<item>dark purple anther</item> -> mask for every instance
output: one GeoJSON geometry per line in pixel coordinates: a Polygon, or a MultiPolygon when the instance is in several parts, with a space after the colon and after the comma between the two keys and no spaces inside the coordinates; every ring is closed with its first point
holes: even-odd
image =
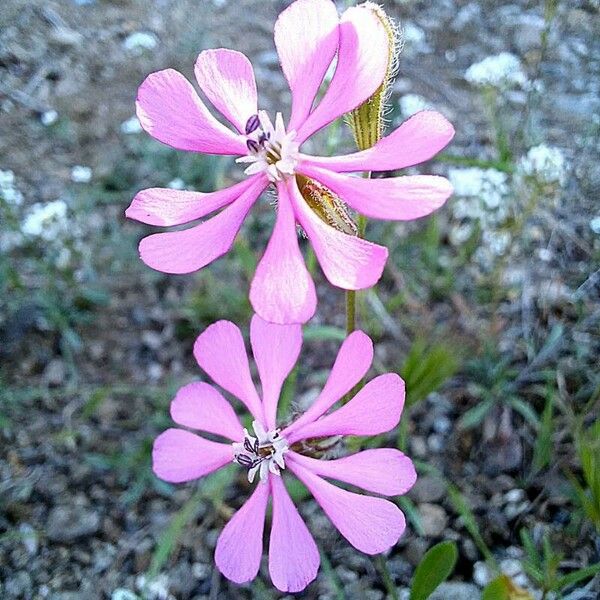
{"type": "Polygon", "coordinates": [[[236,460],[240,465],[248,467],[252,467],[254,461],[249,457],[243,454],[240,454],[236,456],[236,460]]]}
{"type": "Polygon", "coordinates": [[[260,148],[260,147],[259,143],[254,140],[250,139],[248,139],[246,143],[247,143],[247,146],[250,151],[255,153],[259,152],[260,148]]]}
{"type": "Polygon", "coordinates": [[[245,450],[251,453],[254,452],[254,449],[249,439],[245,437],[244,442],[244,446],[245,450]]]}
{"type": "Polygon", "coordinates": [[[245,133],[248,135],[255,131],[259,127],[260,123],[258,116],[259,115],[252,115],[247,121],[245,128],[245,133]]]}
{"type": "Polygon", "coordinates": [[[270,138],[270,134],[268,133],[264,133],[264,132],[259,136],[259,140],[258,141],[260,145],[264,145],[265,142],[270,138]]]}

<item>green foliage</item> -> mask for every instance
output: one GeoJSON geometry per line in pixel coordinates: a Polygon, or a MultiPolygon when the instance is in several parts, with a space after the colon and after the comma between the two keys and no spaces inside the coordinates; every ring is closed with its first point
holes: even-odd
{"type": "Polygon", "coordinates": [[[460,365],[460,360],[455,349],[441,343],[428,344],[424,339],[417,339],[412,345],[401,369],[400,373],[406,383],[407,394],[406,399],[407,407],[413,406],[441,387],[445,381],[452,377],[457,371],[460,365]]]}
{"type": "Polygon", "coordinates": [[[166,530],[162,534],[154,551],[148,574],[150,581],[157,576],[171,555],[179,540],[184,530],[196,515],[198,511],[200,502],[208,500],[215,506],[219,506],[222,502],[225,489],[232,484],[235,474],[235,469],[230,466],[219,470],[205,478],[192,496],[174,516],[166,530]]]}
{"type": "Polygon", "coordinates": [[[469,533],[481,553],[490,566],[497,572],[499,572],[499,567],[491,551],[485,542],[481,533],[475,517],[466,499],[455,486],[450,486],[448,490],[450,502],[455,510],[461,518],[465,527],[469,533]]]}
{"type": "MultiPolygon", "coordinates": [[[[520,533],[522,543],[526,557],[523,562],[523,566],[527,574],[534,583],[546,593],[550,592],[561,593],[572,586],[595,575],[600,572],[600,563],[575,570],[565,575],[560,575],[560,565],[563,559],[563,555],[555,550],[555,546],[550,539],[548,532],[546,531],[541,541],[541,550],[535,543],[529,531],[522,529],[520,533]]],[[[491,596],[488,600],[493,600],[491,596]]]]}
{"type": "Polygon", "coordinates": [[[531,474],[534,475],[549,465],[552,458],[552,437],[555,429],[554,424],[554,390],[550,387],[547,391],[545,407],[542,415],[540,427],[537,433],[534,448],[534,452],[532,461],[531,474]]]}
{"type": "Polygon", "coordinates": [[[455,541],[445,541],[438,544],[429,549],[423,557],[416,569],[412,582],[410,596],[410,600],[426,600],[435,590],[442,583],[451,575],[454,570],[458,556],[458,552],[455,541]]]}
{"type": "Polygon", "coordinates": [[[487,585],[483,592],[483,596],[482,600],[533,600],[533,596],[528,592],[517,586],[508,576],[503,574],[499,576],[487,585]]]}
{"type": "Polygon", "coordinates": [[[576,440],[576,447],[582,471],[585,487],[580,484],[574,476],[570,477],[577,502],[586,516],[600,533],[600,420],[596,420],[588,429],[580,432],[576,440]]]}

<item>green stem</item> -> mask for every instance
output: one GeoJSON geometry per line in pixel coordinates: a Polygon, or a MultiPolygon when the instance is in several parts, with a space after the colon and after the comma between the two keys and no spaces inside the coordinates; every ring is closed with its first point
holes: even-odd
{"type": "Polygon", "coordinates": [[[397,590],[387,566],[386,559],[382,555],[378,555],[376,559],[377,565],[381,573],[384,584],[389,594],[393,600],[399,600],[399,598],[397,590]]]}
{"type": "MultiPolygon", "coordinates": [[[[347,335],[356,330],[356,290],[346,290],[346,331],[347,335]]],[[[362,215],[358,215],[358,238],[364,238],[366,230],[367,218],[362,215]]],[[[365,178],[370,178],[371,173],[367,171],[364,175],[365,178]]]]}
{"type": "Polygon", "coordinates": [[[356,292],[353,290],[347,290],[346,293],[346,331],[347,335],[355,331],[356,327],[356,292]]]}

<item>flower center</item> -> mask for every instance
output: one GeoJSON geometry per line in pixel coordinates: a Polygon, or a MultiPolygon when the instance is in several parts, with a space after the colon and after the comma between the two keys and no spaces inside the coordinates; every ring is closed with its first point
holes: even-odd
{"type": "Polygon", "coordinates": [[[252,483],[258,471],[261,481],[266,481],[269,471],[275,475],[280,475],[280,470],[285,468],[284,454],[288,451],[288,445],[286,440],[280,436],[279,429],[267,432],[257,420],[252,423],[255,437],[248,433],[247,429],[244,429],[244,441],[232,443],[234,454],[233,462],[248,468],[248,481],[252,483]]]}
{"type": "Polygon", "coordinates": [[[247,140],[248,155],[238,158],[235,162],[242,163],[250,163],[245,172],[248,176],[264,171],[272,183],[280,181],[293,174],[297,163],[299,146],[295,139],[296,135],[295,131],[286,132],[281,113],[277,113],[274,127],[266,111],[261,111],[256,115],[251,116],[246,123],[245,131],[247,140]]]}

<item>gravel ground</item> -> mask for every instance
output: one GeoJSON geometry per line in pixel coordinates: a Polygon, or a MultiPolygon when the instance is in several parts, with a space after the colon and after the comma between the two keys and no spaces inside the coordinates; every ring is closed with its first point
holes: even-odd
{"type": "MultiPolygon", "coordinates": [[[[150,71],[173,66],[191,77],[194,58],[203,47],[234,47],[252,58],[264,106],[275,109],[290,102],[272,42],[272,26],[285,1],[249,0],[78,0],[46,1],[4,0],[0,12],[0,169],[13,171],[26,206],[68,198],[94,197],[93,207],[80,217],[85,224],[84,242],[92,245],[92,230],[99,232],[105,244],[93,250],[102,266],[97,277],[108,292],[107,302],[74,327],[82,343],[73,355],[66,353],[59,336],[40,325],[35,306],[24,305],[0,326],[0,390],[8,420],[0,430],[0,597],[9,599],[132,600],[134,593],[157,599],[278,598],[268,582],[239,587],[222,580],[212,562],[213,547],[229,510],[237,508],[249,490],[242,477],[224,492],[217,511],[212,497],[202,497],[159,574],[149,581],[155,550],[173,515],[194,496],[194,486],[164,486],[150,474],[148,450],[154,436],[168,424],[167,405],[175,388],[198,376],[189,352],[196,333],[229,305],[209,307],[200,317],[189,317],[189,294],[223,278],[235,289],[247,290],[243,268],[222,261],[212,267],[212,279],[167,277],[150,272],[137,262],[135,243],[146,229],[123,221],[131,190],[169,182],[179,171],[139,160],[133,116],[136,87],[150,71]]],[[[423,101],[444,113],[458,129],[451,155],[494,160],[494,134],[482,95],[464,79],[467,68],[487,56],[509,51],[518,57],[528,78],[541,82],[538,93],[519,89],[506,93],[499,108],[508,129],[522,133],[521,150],[542,142],[561,148],[568,165],[557,201],[537,209],[525,243],[512,249],[507,277],[520,280],[519,293],[508,291],[494,314],[471,291],[481,273],[475,263],[454,274],[460,293],[422,305],[418,292],[408,293],[409,323],[431,332],[439,325],[468,352],[480,348],[484,330],[498,349],[517,348],[512,358],[523,378],[522,398],[534,397],[526,386],[532,359],[522,348],[528,342],[539,349],[557,325],[565,343],[552,345],[538,365],[558,374],[565,397],[575,397],[585,371],[597,370],[600,281],[597,269],[600,241],[589,224],[598,216],[599,162],[600,20],[597,1],[560,2],[540,65],[544,12],[537,2],[386,1],[383,5],[402,22],[406,38],[393,95],[394,104],[408,111],[408,100],[423,101]]],[[[533,478],[527,476],[534,436],[525,419],[498,405],[476,429],[462,429],[456,423],[475,402],[468,375],[462,372],[412,410],[407,434],[409,455],[444,474],[468,498],[485,538],[505,570],[524,584],[518,529],[550,527],[570,569],[599,561],[600,544],[589,527],[569,528],[573,511],[561,470],[577,468],[572,447],[561,420],[554,435],[556,464],[533,478]]],[[[437,593],[437,600],[476,599],[490,574],[476,546],[448,500],[447,484],[432,471],[422,476],[409,496],[421,517],[421,535],[412,527],[386,559],[394,583],[402,592],[426,549],[440,539],[457,540],[460,556],[453,582],[437,593]]],[[[387,595],[376,563],[342,541],[312,500],[304,500],[301,509],[330,563],[299,598],[383,598],[387,595]]],[[[298,393],[309,396],[321,384],[337,344],[306,341],[298,393]]],[[[397,368],[409,345],[406,332],[383,329],[377,347],[378,359],[389,368],[397,368]]],[[[315,323],[342,325],[342,297],[318,280],[321,303],[315,323]]],[[[385,281],[384,298],[390,298],[403,281],[401,267],[391,266],[385,281]]],[[[427,171],[446,175],[449,165],[441,161],[430,164],[427,171]]],[[[253,227],[271,218],[266,202],[253,227]]],[[[402,119],[398,107],[391,119],[402,119]]]]}

